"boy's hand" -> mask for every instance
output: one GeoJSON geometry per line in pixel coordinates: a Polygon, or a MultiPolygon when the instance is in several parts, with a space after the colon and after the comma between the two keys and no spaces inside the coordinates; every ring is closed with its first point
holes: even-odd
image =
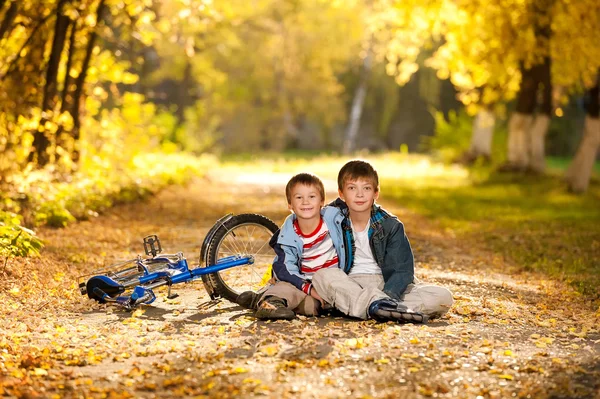
{"type": "Polygon", "coordinates": [[[318,293],[314,286],[313,286],[310,292],[310,296],[314,298],[320,302],[321,303],[321,307],[324,308],[325,306],[325,302],[321,296],[318,293]]]}

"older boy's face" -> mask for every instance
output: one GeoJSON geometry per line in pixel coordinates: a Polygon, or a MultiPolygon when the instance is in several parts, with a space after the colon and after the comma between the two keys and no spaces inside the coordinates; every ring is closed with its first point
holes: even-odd
{"type": "Polygon", "coordinates": [[[320,212],[321,208],[324,204],[324,198],[321,198],[319,191],[316,187],[312,185],[296,184],[291,191],[291,201],[288,205],[288,208],[294,212],[299,219],[315,219],[320,218],[320,212]]]}
{"type": "Polygon", "coordinates": [[[339,191],[340,198],[345,201],[350,210],[354,212],[370,212],[373,202],[378,199],[379,193],[376,186],[369,180],[359,178],[355,180],[349,180],[344,183],[343,190],[339,191]]]}

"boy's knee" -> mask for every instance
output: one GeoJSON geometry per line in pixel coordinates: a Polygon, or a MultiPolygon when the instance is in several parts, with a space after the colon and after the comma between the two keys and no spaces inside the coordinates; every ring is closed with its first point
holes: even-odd
{"type": "Polygon", "coordinates": [[[341,269],[337,268],[329,268],[325,269],[322,269],[318,271],[313,275],[312,282],[315,287],[321,287],[328,286],[341,274],[345,274],[341,269]]]}
{"type": "Polygon", "coordinates": [[[449,311],[453,304],[454,300],[451,291],[443,287],[436,286],[432,295],[428,298],[430,302],[428,307],[432,317],[433,318],[441,316],[449,311]]]}
{"type": "Polygon", "coordinates": [[[441,295],[442,299],[442,303],[449,308],[453,305],[454,301],[452,294],[450,290],[444,288],[444,292],[441,295]]]}

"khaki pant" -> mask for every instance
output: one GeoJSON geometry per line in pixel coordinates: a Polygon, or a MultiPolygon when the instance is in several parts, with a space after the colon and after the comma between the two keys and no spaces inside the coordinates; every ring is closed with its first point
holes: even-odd
{"type": "Polygon", "coordinates": [[[275,296],[284,299],[287,303],[287,307],[293,310],[295,313],[308,316],[315,316],[319,314],[320,306],[320,302],[297,288],[293,285],[289,283],[280,281],[268,287],[261,296],[261,299],[271,296],[275,296]]]}
{"type": "MultiPolygon", "coordinates": [[[[382,290],[384,286],[383,275],[364,274],[348,275],[340,269],[336,268],[321,269],[314,275],[312,280],[313,286],[324,300],[348,316],[364,319],[368,318],[367,310],[372,302],[379,299],[389,298],[382,290]]],[[[400,302],[412,310],[423,313],[431,318],[439,317],[447,312],[454,302],[450,291],[443,287],[421,283],[415,279],[415,283],[409,285],[400,302]]]]}

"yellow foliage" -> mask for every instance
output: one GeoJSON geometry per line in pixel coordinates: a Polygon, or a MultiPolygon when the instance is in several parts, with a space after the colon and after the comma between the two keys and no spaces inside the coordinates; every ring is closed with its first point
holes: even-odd
{"type": "MultiPolygon", "coordinates": [[[[461,94],[459,98],[465,105],[494,104],[514,98],[520,83],[519,62],[523,61],[526,67],[541,62],[544,56],[550,56],[552,60],[552,80],[554,84],[575,89],[581,85],[589,87],[595,82],[600,64],[600,46],[594,45],[600,41],[600,3],[592,1],[573,2],[568,0],[553,1],[549,7],[541,9],[534,0],[504,0],[493,2],[485,0],[466,0],[458,2],[450,0],[424,2],[412,1],[393,1],[393,8],[384,1],[378,16],[380,24],[373,24],[374,30],[385,29],[393,33],[387,34],[378,32],[388,63],[386,69],[389,75],[395,75],[398,84],[404,84],[410,76],[398,67],[398,61],[414,62],[419,51],[433,41],[440,44],[431,57],[427,58],[424,64],[437,70],[437,74],[440,79],[450,78],[461,94]],[[550,28],[550,40],[539,34],[536,26],[550,28]]],[[[474,107],[470,113],[477,111],[474,107]]]]}

